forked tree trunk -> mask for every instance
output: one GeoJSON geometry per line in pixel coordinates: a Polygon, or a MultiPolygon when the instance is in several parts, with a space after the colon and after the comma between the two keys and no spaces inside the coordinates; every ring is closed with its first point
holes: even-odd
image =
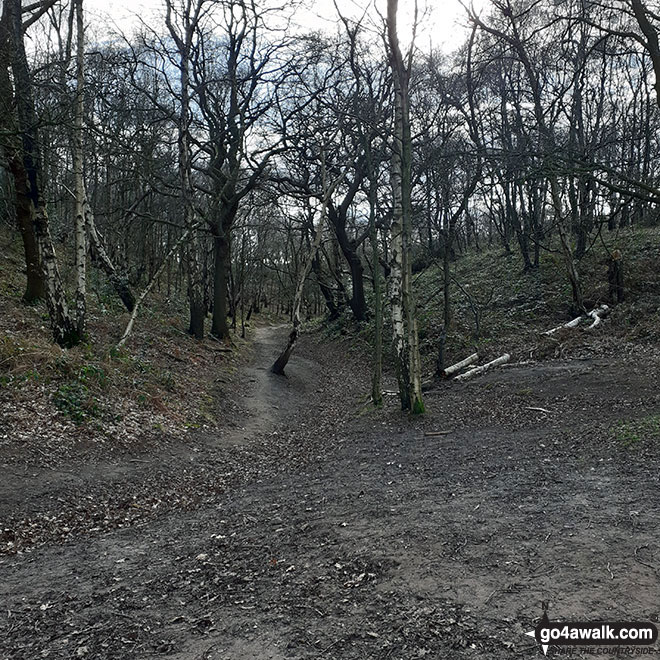
{"type": "Polygon", "coordinates": [[[585,311],[581,282],[577,268],[571,244],[571,240],[564,224],[565,220],[563,216],[563,207],[559,190],[559,185],[556,177],[552,173],[549,177],[551,194],[557,225],[559,235],[562,254],[564,258],[564,262],[572,291],[572,297],[577,313],[585,311]]]}

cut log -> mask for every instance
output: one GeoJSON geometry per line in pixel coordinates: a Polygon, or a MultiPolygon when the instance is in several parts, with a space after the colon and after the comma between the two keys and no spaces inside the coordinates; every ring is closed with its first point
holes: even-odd
{"type": "Polygon", "coordinates": [[[606,303],[588,313],[588,316],[594,320],[588,328],[588,330],[594,329],[601,323],[603,318],[609,313],[610,309],[606,303]]]}
{"type": "Polygon", "coordinates": [[[563,328],[572,328],[578,326],[581,321],[586,318],[590,318],[594,319],[588,329],[592,329],[598,326],[601,322],[603,317],[609,313],[610,309],[605,303],[597,308],[592,310],[585,316],[578,317],[564,324],[558,326],[541,334],[548,336],[563,328]]]}
{"type": "Polygon", "coordinates": [[[510,358],[510,354],[503,354],[503,355],[481,366],[476,367],[464,373],[457,376],[454,380],[459,381],[463,381],[486,372],[491,369],[498,366],[509,362],[510,358]]]}
{"type": "Polygon", "coordinates": [[[563,328],[572,328],[577,326],[584,317],[580,316],[564,324],[558,326],[542,333],[544,335],[548,336],[553,334],[563,328]]]}
{"type": "Polygon", "coordinates": [[[449,377],[457,373],[466,367],[477,362],[478,362],[479,357],[477,353],[474,353],[463,360],[456,363],[444,369],[442,373],[444,377],[449,377]]]}

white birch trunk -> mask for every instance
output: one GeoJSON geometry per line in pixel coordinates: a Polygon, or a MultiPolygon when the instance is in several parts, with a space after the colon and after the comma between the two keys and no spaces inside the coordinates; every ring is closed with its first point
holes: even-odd
{"type": "Polygon", "coordinates": [[[604,304],[592,310],[585,315],[579,316],[568,322],[546,331],[542,334],[547,336],[551,335],[564,328],[573,328],[578,326],[582,320],[589,318],[593,320],[588,329],[592,329],[598,326],[602,322],[602,318],[608,314],[610,310],[609,305],[604,304]]]}
{"type": "Polygon", "coordinates": [[[549,336],[555,333],[563,328],[570,328],[577,327],[584,317],[583,316],[579,316],[568,322],[564,324],[562,324],[547,331],[543,332],[543,335],[549,336]]]}
{"type": "Polygon", "coordinates": [[[392,156],[390,180],[393,194],[393,216],[390,231],[390,255],[389,264],[390,268],[388,285],[390,301],[394,351],[396,358],[396,373],[402,407],[408,408],[410,396],[408,379],[407,340],[404,322],[403,297],[403,210],[401,196],[401,159],[396,146],[392,156]]]}
{"type": "Polygon", "coordinates": [[[474,353],[466,358],[450,366],[443,370],[443,375],[447,377],[451,376],[457,373],[466,367],[477,362],[479,358],[477,353],[474,353]]]}
{"type": "Polygon", "coordinates": [[[394,143],[391,162],[390,180],[393,197],[393,218],[391,228],[390,292],[394,347],[397,359],[396,367],[402,408],[415,414],[424,412],[417,323],[412,285],[412,272],[410,259],[411,223],[412,208],[411,193],[412,141],[410,131],[409,106],[409,67],[404,62],[397,35],[397,16],[398,0],[387,0],[387,32],[394,86],[394,143]]]}
{"type": "Polygon", "coordinates": [[[491,369],[509,362],[510,358],[510,354],[503,354],[503,355],[481,366],[476,367],[458,376],[453,380],[460,381],[466,380],[478,375],[482,374],[491,369]]]}
{"type": "Polygon", "coordinates": [[[86,221],[88,201],[84,182],[83,143],[84,121],[84,32],[82,0],[75,0],[76,26],[77,37],[76,46],[76,84],[73,163],[74,168],[76,208],[75,219],[75,261],[76,283],[75,297],[76,317],[76,327],[78,335],[82,338],[85,332],[86,302],[87,242],[87,225],[86,221]]]}
{"type": "Polygon", "coordinates": [[[588,316],[594,320],[587,329],[591,330],[599,326],[602,321],[602,318],[608,314],[610,310],[608,305],[603,304],[599,307],[595,309],[588,313],[588,316]]]}

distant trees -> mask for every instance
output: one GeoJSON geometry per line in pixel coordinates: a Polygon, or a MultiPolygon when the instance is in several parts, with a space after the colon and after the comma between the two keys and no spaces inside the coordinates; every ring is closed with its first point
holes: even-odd
{"type": "Polygon", "coordinates": [[[160,290],[168,297],[187,297],[189,333],[200,340],[207,332],[227,343],[258,309],[289,318],[297,336],[306,317],[324,312],[333,323],[374,324],[374,403],[381,402],[381,355],[396,367],[403,408],[422,411],[420,354],[415,299],[415,274],[432,266],[444,301],[434,353],[441,373],[445,340],[452,330],[451,285],[454,261],[468,250],[499,245],[530,277],[543,266],[544,252],[559,253],[576,309],[586,306],[580,263],[602,231],[657,221],[660,198],[660,68],[658,11],[645,0],[617,0],[606,5],[582,0],[493,0],[483,12],[466,12],[472,28],[455,54],[402,49],[397,32],[397,10],[413,15],[413,7],[388,0],[386,16],[367,11],[356,18],[339,15],[336,32],[306,34],[288,29],[289,10],[249,0],[162,0],[162,20],[135,33],[96,43],[90,30],[85,38],[84,0],[42,0],[30,4],[6,0],[0,19],[0,142],[3,202],[25,250],[25,302],[46,301],[55,340],[68,347],[88,336],[87,300],[105,286],[133,313],[136,291],[160,290]],[[37,37],[25,48],[25,31],[37,37]]]}

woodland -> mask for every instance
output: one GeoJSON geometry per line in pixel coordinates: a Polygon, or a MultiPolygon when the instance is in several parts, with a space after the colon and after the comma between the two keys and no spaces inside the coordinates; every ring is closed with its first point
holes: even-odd
{"type": "Polygon", "coordinates": [[[659,621],[658,451],[660,419],[660,6],[652,0],[492,0],[460,6],[454,48],[433,46],[433,23],[443,11],[411,0],[384,0],[362,5],[336,2],[321,29],[297,19],[315,5],[259,0],[158,0],[151,15],[134,15],[129,26],[100,19],[91,0],[0,0],[0,483],[0,593],[8,615],[0,625],[0,658],[480,658],[537,657],[542,650],[525,634],[546,609],[564,619],[659,621]]]}

